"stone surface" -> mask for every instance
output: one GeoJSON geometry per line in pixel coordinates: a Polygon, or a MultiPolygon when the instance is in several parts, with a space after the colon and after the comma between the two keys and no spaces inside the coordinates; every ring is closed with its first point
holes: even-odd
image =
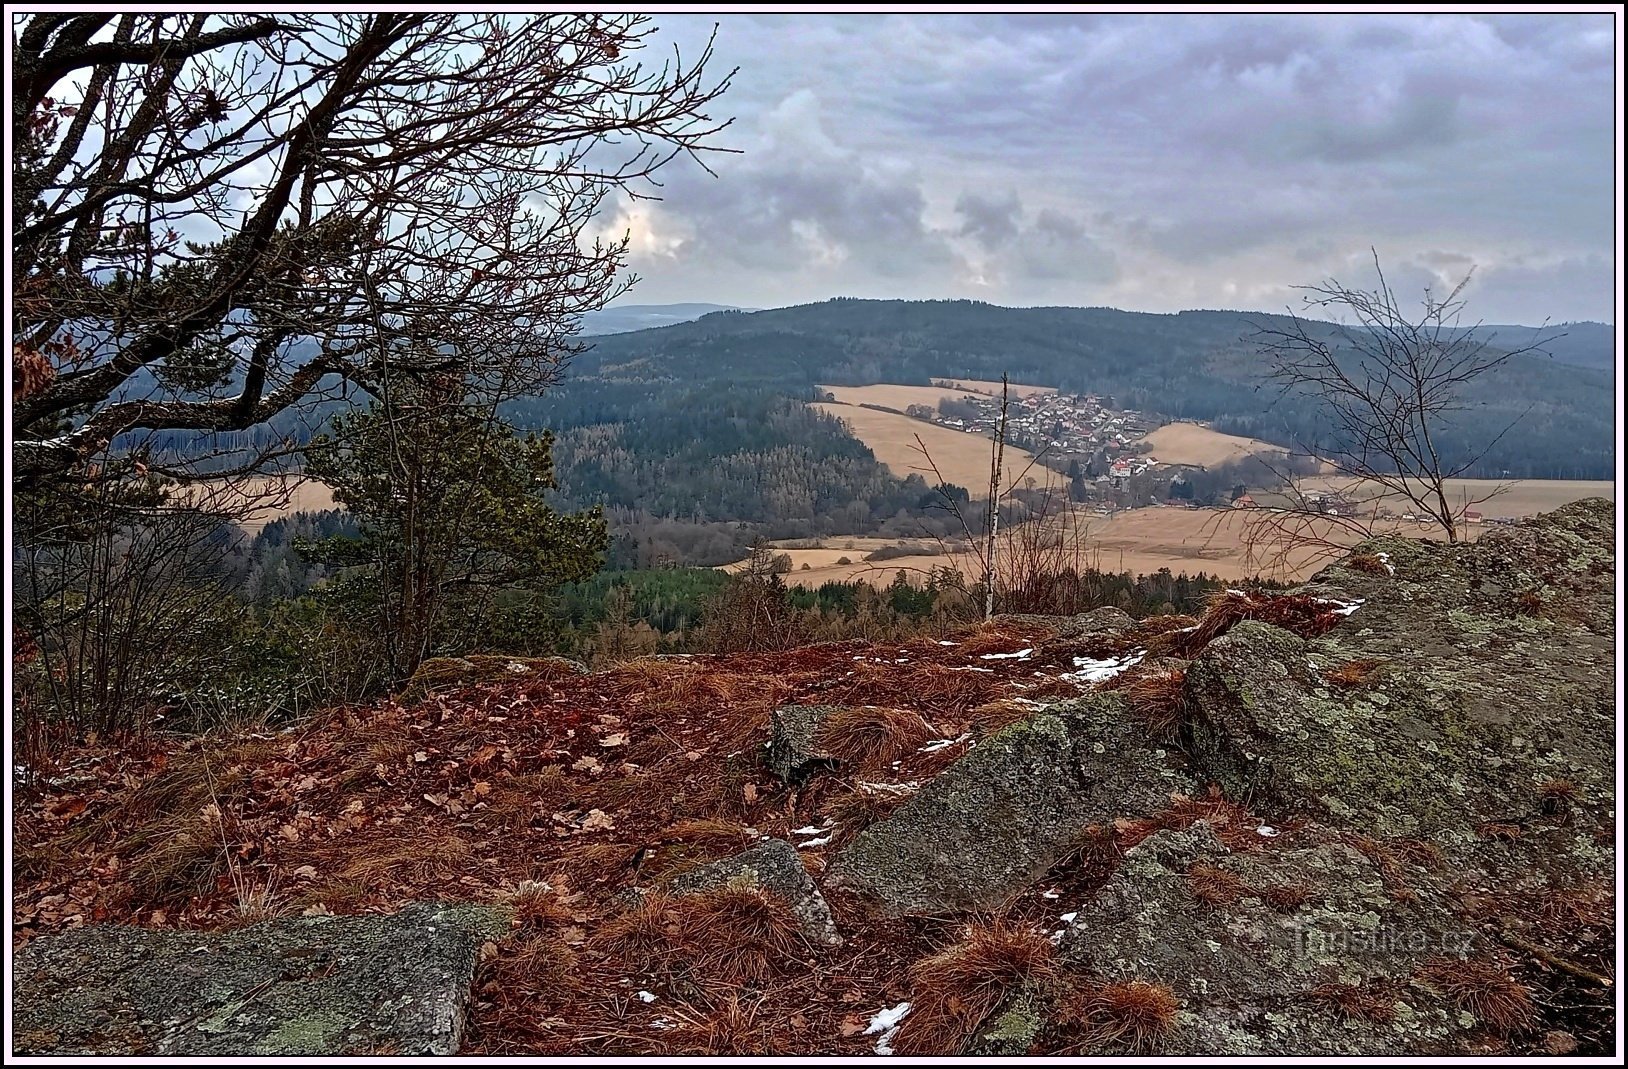
{"type": "Polygon", "coordinates": [[[1154,812],[1177,790],[1191,790],[1191,783],[1153,748],[1143,731],[1126,716],[1117,698],[1100,695],[1052,707],[981,742],[886,819],[868,827],[832,861],[826,883],[864,893],[890,915],[941,913],[990,907],[1040,876],[1075,843],[1087,825],[1154,812]]]}
{"type": "Polygon", "coordinates": [[[1397,573],[1375,576],[1339,565],[1320,574],[1306,591],[1363,603],[1331,632],[1308,642],[1259,622],[1242,624],[1208,646],[1187,671],[1189,697],[1198,709],[1190,750],[1199,773],[1222,783],[1231,797],[1256,799],[1257,810],[1305,813],[1379,836],[1425,838],[1458,863],[1499,869],[1556,863],[1579,872],[1606,872],[1615,751],[1614,654],[1609,618],[1611,511],[1603,502],[1581,502],[1475,543],[1454,546],[1384,538],[1359,549],[1387,553],[1397,573]],[[1543,785],[1560,779],[1575,785],[1575,798],[1562,814],[1544,812],[1543,785]],[[1376,662],[1367,681],[1355,686],[1336,686],[1324,674],[1352,661],[1376,662]],[[1501,845],[1486,834],[1495,825],[1520,830],[1501,845]]]}
{"type": "Polygon", "coordinates": [[[816,746],[815,739],[822,725],[840,707],[826,706],[782,706],[772,711],[770,721],[770,738],[765,748],[763,762],[766,769],[785,782],[797,782],[807,777],[814,769],[832,761],[831,756],[816,746]]]}
{"type": "MultiPolygon", "coordinates": [[[[1141,980],[1168,985],[1184,1007],[1178,1024],[1160,1044],[1159,1053],[1174,1055],[1283,1055],[1428,1054],[1455,1051],[1474,1025],[1413,976],[1431,957],[1485,954],[1491,947],[1447,907],[1432,874],[1411,865],[1404,868],[1417,897],[1397,896],[1368,857],[1347,845],[1330,829],[1313,825],[1280,836],[1256,851],[1232,852],[1202,822],[1187,831],[1162,831],[1126,853],[1122,867],[1094,899],[1081,906],[1062,943],[1063,958],[1105,980],[1141,980]],[[1347,1019],[1310,991],[1325,984],[1347,984],[1373,993],[1393,1014],[1391,1021],[1347,1019]],[[1236,900],[1213,904],[1194,895],[1194,866],[1226,874],[1240,889],[1236,900]],[[1305,902],[1271,904],[1265,896],[1287,886],[1306,893],[1305,902]]],[[[1111,1043],[1089,1053],[1116,1053],[1111,1043]]]]}
{"type": "Polygon", "coordinates": [[[14,964],[14,1044],[18,1054],[192,1056],[448,1055],[459,1051],[479,946],[508,932],[507,917],[484,907],[417,904],[395,914],[282,919],[220,934],[101,925],[34,939],[15,953],[14,964]]]}
{"type": "Polygon", "coordinates": [[[667,890],[677,894],[689,894],[713,889],[741,881],[768,890],[786,901],[800,921],[805,936],[817,946],[840,946],[843,941],[837,930],[828,905],[804,867],[796,849],[781,839],[767,839],[744,852],[682,873],[667,884],[667,890]]]}

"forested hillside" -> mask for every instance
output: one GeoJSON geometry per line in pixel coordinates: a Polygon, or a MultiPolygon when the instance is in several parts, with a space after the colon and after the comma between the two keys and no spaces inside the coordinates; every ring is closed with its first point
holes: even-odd
{"type": "MultiPolygon", "coordinates": [[[[1193,311],[1167,315],[1094,308],[1006,308],[968,301],[903,302],[838,299],[818,304],[756,312],[717,312],[685,324],[596,339],[561,389],[513,408],[519,422],[560,430],[559,467],[566,495],[574,501],[598,500],[663,516],[742,519],[778,524],[850,509],[839,529],[860,531],[861,510],[874,522],[922,496],[908,487],[888,488],[888,476],[835,427],[785,400],[811,398],[815,383],[927,382],[934,377],[999,378],[1111,395],[1120,407],[1213,421],[1218,429],[1286,444],[1327,445],[1326,429],[1309,397],[1281,397],[1262,382],[1253,334],[1285,317],[1228,311],[1193,311]]],[[[1486,477],[1607,478],[1614,469],[1611,375],[1546,357],[1520,356],[1467,387],[1465,411],[1449,415],[1436,439],[1453,466],[1514,425],[1467,474],[1486,477]]],[[[1610,363],[1610,333],[1584,329],[1551,345],[1576,363],[1610,363]]],[[[1534,328],[1481,328],[1513,347],[1531,343],[1534,328]]]]}

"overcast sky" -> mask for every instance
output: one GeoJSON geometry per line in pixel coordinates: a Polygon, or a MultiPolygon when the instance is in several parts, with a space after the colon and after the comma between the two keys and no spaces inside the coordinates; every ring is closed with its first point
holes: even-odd
{"type": "Polygon", "coordinates": [[[622,303],[712,302],[775,307],[837,296],[980,299],[1002,304],[1106,305],[1153,312],[1206,307],[1280,310],[1298,297],[1288,287],[1325,278],[1370,282],[1368,246],[1374,245],[1403,296],[1477,266],[1468,313],[1485,321],[1613,320],[1614,41],[1611,15],[725,15],[660,15],[655,42],[693,53],[718,21],[717,68],[741,68],[716,111],[737,118],[723,140],[742,154],[712,157],[717,179],[686,163],[665,170],[661,203],[624,206],[606,221],[631,232],[640,284],[622,303]]]}

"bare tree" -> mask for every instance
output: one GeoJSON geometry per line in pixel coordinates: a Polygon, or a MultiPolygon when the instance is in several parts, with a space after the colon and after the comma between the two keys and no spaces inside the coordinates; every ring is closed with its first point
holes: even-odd
{"type": "MultiPolygon", "coordinates": [[[[1427,288],[1418,314],[1405,312],[1374,254],[1377,287],[1371,291],[1348,286],[1332,279],[1305,288],[1304,307],[1334,314],[1334,324],[1305,320],[1291,312],[1288,327],[1264,327],[1255,334],[1271,380],[1285,392],[1309,392],[1315,395],[1332,434],[1330,446],[1309,450],[1355,487],[1369,484],[1405,500],[1451,541],[1459,540],[1468,508],[1504,490],[1502,486],[1479,498],[1455,500],[1450,481],[1470,470],[1515,424],[1513,420],[1475,452],[1445,457],[1437,439],[1454,412],[1466,410],[1463,387],[1516,357],[1537,352],[1559,335],[1538,336],[1528,345],[1499,349],[1478,327],[1460,327],[1469,273],[1443,298],[1427,288]]],[[[1300,518],[1323,511],[1301,495],[1287,514],[1300,518]]]]}
{"type": "Polygon", "coordinates": [[[724,125],[705,113],[730,80],[709,77],[710,46],[690,64],[676,55],[653,67],[632,60],[654,32],[645,16],[470,14],[122,14],[39,13],[13,25],[14,231],[14,486],[83,478],[94,462],[102,478],[126,477],[133,466],[196,475],[200,440],[212,435],[245,466],[286,451],[288,415],[355,390],[377,395],[391,377],[458,372],[492,396],[546,387],[574,350],[578,317],[622,293],[627,239],[593,240],[592,223],[613,192],[650,195],[654,173],[674,157],[704,152],[724,125]]]}

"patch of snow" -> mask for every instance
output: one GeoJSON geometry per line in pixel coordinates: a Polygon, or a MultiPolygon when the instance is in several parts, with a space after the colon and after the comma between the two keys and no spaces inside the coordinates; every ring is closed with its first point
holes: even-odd
{"type": "Polygon", "coordinates": [[[890,1008],[885,1008],[874,1014],[864,1035],[881,1034],[875,1046],[875,1053],[882,1055],[893,1055],[892,1042],[898,1032],[902,1021],[912,1008],[912,1003],[907,1001],[890,1008]]]}
{"type": "Polygon", "coordinates": [[[798,844],[798,849],[813,848],[828,845],[832,840],[832,836],[829,834],[818,838],[808,839],[798,844]]]}
{"type": "Polygon", "coordinates": [[[958,644],[954,641],[946,640],[939,640],[938,644],[942,646],[954,646],[958,644]]]}
{"type": "Polygon", "coordinates": [[[1357,598],[1349,602],[1343,602],[1336,599],[1317,599],[1319,604],[1333,607],[1331,611],[1338,615],[1350,617],[1364,603],[1365,599],[1357,598]]]}
{"type": "Polygon", "coordinates": [[[856,785],[861,789],[886,793],[901,794],[913,792],[920,787],[920,781],[911,781],[896,783],[888,783],[859,781],[856,785]]]}
{"type": "Polygon", "coordinates": [[[793,830],[792,834],[797,835],[818,835],[826,829],[822,826],[815,826],[811,825],[805,827],[793,830]]]}
{"type": "Polygon", "coordinates": [[[675,1023],[664,1017],[658,1017],[650,1022],[650,1027],[660,1030],[666,1030],[676,1027],[675,1023]]]}
{"type": "Polygon", "coordinates": [[[1064,936],[1066,935],[1067,929],[1059,929],[1051,934],[1048,939],[1055,944],[1060,943],[1064,936]]]}
{"type": "Polygon", "coordinates": [[[1090,658],[1074,657],[1074,665],[1079,671],[1062,674],[1058,678],[1071,682],[1096,683],[1109,679],[1138,663],[1145,655],[1145,650],[1138,650],[1120,659],[1095,660],[1090,658]]]}
{"type": "Polygon", "coordinates": [[[1274,827],[1270,826],[1261,826],[1257,828],[1257,833],[1264,837],[1275,837],[1279,835],[1280,831],[1274,827]]]}
{"type": "Polygon", "coordinates": [[[653,993],[646,990],[640,990],[635,994],[641,1001],[648,1004],[657,1001],[657,996],[653,993]]]}
{"type": "Polygon", "coordinates": [[[1064,914],[1059,917],[1059,920],[1065,924],[1073,922],[1078,915],[1077,911],[1064,914]]]}
{"type": "Polygon", "coordinates": [[[1043,892],[1043,897],[1047,899],[1056,899],[1060,897],[1059,892],[1050,890],[1043,892]]]}
{"type": "Polygon", "coordinates": [[[941,739],[931,740],[919,749],[917,753],[931,753],[953,745],[958,744],[971,738],[971,733],[967,732],[953,739],[941,739]]]}
{"type": "Polygon", "coordinates": [[[981,655],[981,659],[1027,659],[1035,653],[1032,647],[1009,653],[994,653],[981,655]]]}
{"type": "Polygon", "coordinates": [[[1388,553],[1382,551],[1376,554],[1379,559],[1386,569],[1388,574],[1392,576],[1396,575],[1396,570],[1389,557],[1388,553]]]}
{"type": "Polygon", "coordinates": [[[957,671],[967,671],[991,673],[995,670],[987,667],[975,666],[952,666],[948,670],[957,671]]]}
{"type": "Polygon", "coordinates": [[[1246,596],[1244,590],[1233,588],[1228,588],[1226,591],[1227,595],[1241,597],[1246,596]]]}

